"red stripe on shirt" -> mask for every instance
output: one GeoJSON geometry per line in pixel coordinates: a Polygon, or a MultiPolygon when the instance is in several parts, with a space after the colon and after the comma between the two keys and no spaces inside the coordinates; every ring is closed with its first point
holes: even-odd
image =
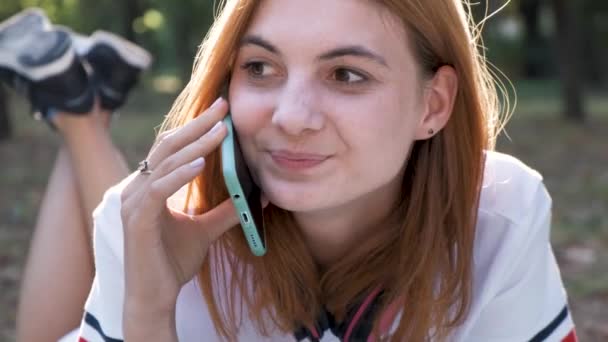
{"type": "Polygon", "coordinates": [[[79,337],[78,342],[89,342],[87,340],[82,337],[79,337]]]}
{"type": "Polygon", "coordinates": [[[350,323],[344,337],[344,341],[349,341],[354,328],[358,324],[361,317],[365,311],[370,305],[375,298],[381,291],[381,287],[379,286],[373,290],[364,301],[358,309],[350,323]]]}
{"type": "Polygon", "coordinates": [[[562,341],[563,342],[578,342],[578,341],[575,330],[574,328],[562,341]]]}

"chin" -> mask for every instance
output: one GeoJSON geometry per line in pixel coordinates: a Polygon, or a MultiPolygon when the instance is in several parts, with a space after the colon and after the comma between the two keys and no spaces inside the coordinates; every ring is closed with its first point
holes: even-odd
{"type": "Polygon", "coordinates": [[[274,205],[279,208],[289,211],[294,212],[301,212],[312,211],[320,209],[319,202],[313,204],[308,201],[302,201],[301,199],[285,198],[279,195],[280,196],[268,196],[269,201],[274,205]]]}
{"type": "Polygon", "coordinates": [[[266,198],[275,206],[288,211],[297,212],[308,212],[322,210],[334,206],[337,199],[341,197],[341,193],[335,189],[328,191],[328,185],[332,180],[322,178],[310,179],[288,180],[271,174],[263,172],[259,174],[260,186],[266,198]]]}
{"type": "Polygon", "coordinates": [[[322,209],[328,205],[327,200],[327,196],[316,196],[309,191],[305,194],[299,193],[295,191],[267,191],[265,189],[265,195],[273,205],[284,210],[295,212],[305,212],[318,210],[322,209]]]}

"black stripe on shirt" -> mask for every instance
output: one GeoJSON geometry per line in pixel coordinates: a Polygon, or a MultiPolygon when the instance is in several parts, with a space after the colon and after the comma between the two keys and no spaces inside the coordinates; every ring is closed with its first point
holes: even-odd
{"type": "Polygon", "coordinates": [[[88,312],[85,312],[85,316],[84,319],[85,323],[89,325],[91,327],[96,330],[103,339],[104,342],[124,342],[123,340],[111,338],[106,335],[103,331],[99,322],[93,315],[88,312]]]}
{"type": "Polygon", "coordinates": [[[569,307],[565,306],[553,321],[532,338],[529,342],[541,342],[545,340],[558,328],[560,324],[564,322],[568,315],[568,308],[569,307]]]}

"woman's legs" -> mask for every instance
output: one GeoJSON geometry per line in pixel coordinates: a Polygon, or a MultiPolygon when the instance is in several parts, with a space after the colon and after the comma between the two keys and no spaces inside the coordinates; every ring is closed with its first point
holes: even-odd
{"type": "Polygon", "coordinates": [[[91,244],[92,228],[91,213],[101,200],[104,192],[111,186],[127,176],[128,168],[121,155],[111,141],[108,129],[109,113],[95,110],[87,115],[81,116],[59,113],[52,119],[65,143],[61,147],[44,196],[36,225],[22,282],[17,317],[17,341],[54,341],[79,325],[85,300],[90,289],[94,273],[91,244]]]}
{"type": "Polygon", "coordinates": [[[117,183],[128,175],[129,169],[121,153],[112,142],[109,130],[109,121],[112,115],[107,111],[95,108],[91,114],[84,116],[64,115],[58,114],[54,119],[54,123],[63,138],[64,144],[69,152],[71,163],[77,184],[82,205],[88,226],[92,228],[92,213],[102,199],[103,195],[108,188],[117,183]]]}
{"type": "Polygon", "coordinates": [[[120,37],[107,32],[97,32],[90,37],[80,36],[69,30],[53,27],[42,11],[34,13],[18,15],[0,28],[0,43],[5,49],[11,63],[0,64],[7,71],[0,76],[1,81],[13,86],[27,96],[33,107],[56,127],[64,142],[57,157],[39,213],[22,282],[17,315],[17,337],[19,341],[56,341],[58,337],[77,327],[82,315],[84,303],[94,272],[91,243],[92,239],[92,212],[108,188],[128,175],[128,168],[120,153],[113,145],[108,131],[110,112],[123,105],[132,87],[136,84],[140,73],[149,67],[152,58],[148,52],[120,37]],[[52,108],[62,108],[70,113],[53,113],[52,108]],[[38,71],[41,67],[53,74],[41,75],[38,71]],[[95,94],[101,106],[92,108],[95,94]],[[29,59],[37,61],[35,66],[21,62],[29,59]],[[125,50],[130,57],[125,60],[125,50]],[[48,40],[50,34],[56,39],[48,40]]]}
{"type": "Polygon", "coordinates": [[[42,202],[29,249],[29,253],[22,279],[17,315],[17,341],[54,341],[71,329],[77,326],[82,314],[81,307],[87,296],[94,272],[89,239],[86,225],[68,152],[63,146],[59,152],[42,202]]]}

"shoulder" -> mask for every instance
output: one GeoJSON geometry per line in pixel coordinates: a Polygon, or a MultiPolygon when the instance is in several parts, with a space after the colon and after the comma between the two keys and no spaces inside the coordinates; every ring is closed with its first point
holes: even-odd
{"type": "Polygon", "coordinates": [[[96,258],[98,253],[110,253],[120,260],[123,260],[123,228],[121,215],[122,201],[122,192],[138,173],[133,173],[118,183],[108,189],[104,194],[102,200],[93,212],[94,234],[94,250],[96,258]]]}
{"type": "MultiPolygon", "coordinates": [[[[94,223],[94,254],[96,273],[89,295],[85,304],[85,310],[79,333],[81,338],[88,341],[105,340],[122,340],[122,311],[125,293],[124,252],[123,222],[121,216],[123,192],[137,175],[137,171],[106,191],[102,200],[93,213],[94,223]]],[[[214,336],[215,332],[211,318],[195,278],[183,287],[179,294],[176,306],[177,327],[180,340],[197,340],[196,336],[214,336]]],[[[183,206],[186,189],[182,189],[168,201],[170,206],[183,206]]]]}
{"type": "MultiPolygon", "coordinates": [[[[491,261],[492,266],[502,265],[500,272],[504,273],[508,267],[512,267],[525,250],[538,248],[549,242],[550,222],[552,201],[544,185],[542,177],[539,173],[512,156],[495,152],[487,152],[483,184],[481,191],[479,204],[474,247],[474,256],[477,266],[485,265],[491,261]]],[[[483,270],[487,274],[489,270],[483,270]]]]}
{"type": "Polygon", "coordinates": [[[549,341],[560,341],[574,328],[571,319],[567,313],[567,299],[549,239],[551,226],[551,199],[544,185],[542,175],[514,157],[496,152],[487,152],[485,169],[477,220],[473,254],[473,295],[469,317],[460,332],[466,341],[499,341],[530,340],[543,334],[550,335],[549,341]]]}
{"type": "Polygon", "coordinates": [[[121,195],[123,190],[131,182],[135,173],[110,188],[105,192],[102,200],[93,212],[94,231],[93,246],[95,269],[95,277],[85,305],[84,317],[81,323],[79,335],[81,339],[89,341],[110,338],[118,340],[122,337],[122,310],[124,295],[124,280],[123,267],[124,263],[123,240],[123,229],[121,215],[121,195]]]}
{"type": "Polygon", "coordinates": [[[523,220],[528,211],[536,207],[550,205],[551,199],[545,188],[541,174],[528,166],[518,159],[509,155],[492,151],[487,151],[484,174],[479,206],[480,214],[499,216],[503,219],[515,224],[523,220]]]}
{"type": "Polygon", "coordinates": [[[474,247],[474,256],[476,267],[476,272],[482,272],[483,276],[478,277],[484,278],[496,272],[500,278],[516,265],[520,257],[527,251],[531,249],[539,249],[549,242],[551,207],[551,199],[543,183],[542,177],[539,173],[512,156],[495,152],[487,152],[483,184],[480,196],[474,247]]]}

